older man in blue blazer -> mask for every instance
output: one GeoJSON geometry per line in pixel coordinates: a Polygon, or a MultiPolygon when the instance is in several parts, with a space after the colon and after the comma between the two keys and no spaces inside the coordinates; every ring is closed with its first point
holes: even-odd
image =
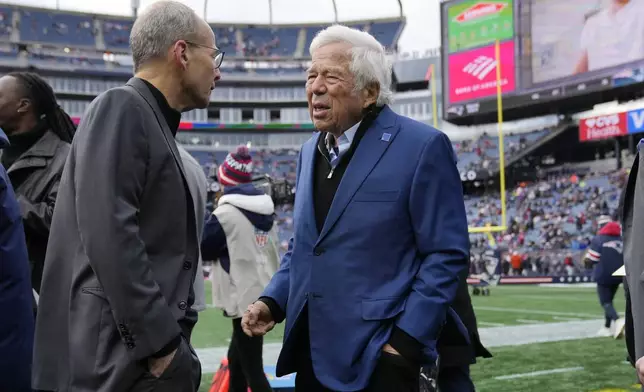
{"type": "Polygon", "coordinates": [[[388,106],[392,98],[391,69],[383,47],[368,33],[336,25],[319,32],[311,44],[312,63],[306,84],[310,114],[318,132],[302,147],[298,162],[294,214],[295,232],[280,268],[258,301],[250,305],[243,318],[244,331],[250,335],[262,335],[286,318],[284,343],[277,365],[277,375],[296,372],[296,391],[418,391],[420,366],[436,360],[436,341],[444,325],[462,330],[462,325],[449,306],[455,296],[459,274],[468,264],[469,240],[461,184],[451,143],[446,135],[431,127],[394,113],[388,106]]]}

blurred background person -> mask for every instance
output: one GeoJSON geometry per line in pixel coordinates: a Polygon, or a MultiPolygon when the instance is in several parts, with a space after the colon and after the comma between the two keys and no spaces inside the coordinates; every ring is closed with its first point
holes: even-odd
{"type": "Polygon", "coordinates": [[[444,327],[438,340],[437,346],[439,358],[438,363],[437,386],[439,392],[475,392],[475,387],[470,375],[470,366],[476,363],[476,357],[489,358],[493,356],[482,343],[478,332],[477,321],[468,288],[467,279],[469,271],[465,270],[459,275],[459,284],[454,301],[451,306],[464,324],[469,334],[469,345],[464,343],[458,332],[458,328],[450,318],[444,327]]]}
{"type": "Polygon", "coordinates": [[[258,298],[278,268],[280,260],[275,220],[275,209],[272,199],[252,184],[252,161],[247,147],[241,145],[235,152],[227,155],[224,162],[219,166],[217,177],[223,189],[223,195],[218,199],[216,208],[205,225],[201,246],[202,256],[207,260],[216,260],[212,273],[214,305],[219,307],[224,311],[224,315],[232,319],[233,330],[228,352],[231,392],[245,392],[250,388],[254,392],[272,391],[264,371],[262,355],[263,351],[263,336],[250,337],[245,334],[241,326],[241,320],[246,308],[258,298]]]}
{"type": "Polygon", "coordinates": [[[597,235],[592,240],[585,258],[586,268],[593,268],[593,276],[597,284],[597,291],[600,304],[604,310],[605,318],[604,326],[598,332],[598,336],[613,336],[617,339],[624,331],[624,319],[619,317],[613,303],[614,298],[623,278],[612,274],[624,265],[623,253],[623,245],[620,225],[608,216],[601,216],[597,222],[599,230],[597,235]]]}
{"type": "Polygon", "coordinates": [[[69,116],[58,104],[53,90],[49,84],[37,74],[28,72],[12,72],[0,78],[0,126],[7,134],[10,144],[2,152],[1,162],[7,171],[15,191],[23,221],[31,268],[31,279],[36,298],[40,291],[40,287],[51,222],[58,191],[59,184],[75,130],[75,126],[69,116]]]}
{"type": "Polygon", "coordinates": [[[580,43],[582,53],[575,68],[574,73],[582,73],[601,69],[644,59],[644,2],[635,0],[609,0],[606,6],[588,17],[581,34],[580,43]]]}

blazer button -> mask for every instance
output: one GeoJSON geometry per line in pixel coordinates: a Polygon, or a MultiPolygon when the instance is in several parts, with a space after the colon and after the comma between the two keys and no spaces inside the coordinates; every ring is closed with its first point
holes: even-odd
{"type": "Polygon", "coordinates": [[[135,348],[137,346],[132,342],[128,342],[126,345],[127,348],[131,350],[135,348]]]}
{"type": "Polygon", "coordinates": [[[315,256],[319,256],[323,254],[324,253],[324,249],[316,247],[317,248],[314,248],[313,252],[315,256]]]}
{"type": "Polygon", "coordinates": [[[184,310],[187,308],[187,303],[184,301],[180,301],[178,304],[179,309],[184,310]]]}
{"type": "Polygon", "coordinates": [[[192,267],[192,263],[188,261],[185,261],[183,264],[183,269],[186,270],[190,270],[192,267]]]}

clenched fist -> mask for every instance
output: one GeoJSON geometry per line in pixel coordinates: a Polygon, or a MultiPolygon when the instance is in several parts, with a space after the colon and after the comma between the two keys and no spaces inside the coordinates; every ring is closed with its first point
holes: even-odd
{"type": "Polygon", "coordinates": [[[242,318],[241,325],[245,334],[251,337],[256,336],[262,336],[274,328],[275,324],[269,308],[263,301],[257,301],[250,305],[249,305],[242,318]]]}

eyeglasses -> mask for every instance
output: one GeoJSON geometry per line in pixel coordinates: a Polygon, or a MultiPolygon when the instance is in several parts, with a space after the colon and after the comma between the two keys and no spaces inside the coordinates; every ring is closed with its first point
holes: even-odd
{"type": "Polygon", "coordinates": [[[220,49],[201,44],[196,43],[191,41],[185,40],[186,43],[193,46],[205,48],[209,49],[213,51],[212,58],[216,69],[220,68],[221,64],[222,64],[225,53],[225,52],[220,50],[220,49]]]}

